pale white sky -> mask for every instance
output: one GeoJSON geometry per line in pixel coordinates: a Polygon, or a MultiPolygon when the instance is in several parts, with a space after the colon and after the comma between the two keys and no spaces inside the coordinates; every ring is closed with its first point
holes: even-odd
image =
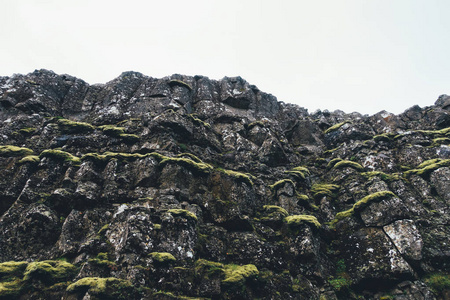
{"type": "Polygon", "coordinates": [[[450,93],[450,0],[307,0],[228,0],[224,1],[202,0],[126,0],[0,0],[2,9],[0,20],[0,75],[9,76],[15,73],[27,73],[43,68],[76,76],[90,83],[104,83],[115,78],[124,71],[134,70],[153,77],[163,77],[176,73],[190,75],[204,75],[214,79],[239,75],[265,92],[273,94],[281,101],[298,104],[312,112],[318,109],[353,111],[372,114],[384,109],[397,114],[416,104],[426,106],[432,105],[440,94],[450,93]]]}

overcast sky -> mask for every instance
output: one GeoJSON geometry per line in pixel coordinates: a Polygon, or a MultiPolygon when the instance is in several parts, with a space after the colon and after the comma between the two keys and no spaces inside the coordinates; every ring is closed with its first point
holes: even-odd
{"type": "Polygon", "coordinates": [[[239,75],[265,92],[273,94],[281,101],[298,104],[312,112],[318,109],[353,111],[372,114],[384,109],[394,113],[399,113],[416,104],[422,107],[432,105],[440,94],[450,93],[450,0],[332,0],[326,1],[274,0],[183,0],[159,1],[145,0],[70,0],[2,0],[0,23],[0,76],[10,76],[14,73],[27,73],[43,68],[76,76],[92,84],[110,81],[125,71],[134,70],[153,77],[164,77],[172,74],[203,75],[213,79],[239,75]]]}

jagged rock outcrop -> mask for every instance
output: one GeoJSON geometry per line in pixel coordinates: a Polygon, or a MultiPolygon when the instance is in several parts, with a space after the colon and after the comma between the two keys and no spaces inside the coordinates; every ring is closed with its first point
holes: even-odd
{"type": "Polygon", "coordinates": [[[106,84],[90,85],[80,79],[43,70],[0,79],[0,299],[187,299],[191,298],[243,299],[450,299],[450,276],[450,97],[443,95],[429,108],[412,107],[399,115],[383,112],[370,116],[353,113],[318,111],[311,114],[297,106],[281,102],[238,77],[216,81],[200,76],[193,77],[178,75],[157,79],[128,71],[106,84]]]}

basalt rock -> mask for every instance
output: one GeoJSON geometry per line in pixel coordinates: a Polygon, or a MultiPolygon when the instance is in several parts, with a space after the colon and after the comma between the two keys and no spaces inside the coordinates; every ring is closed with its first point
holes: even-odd
{"type": "Polygon", "coordinates": [[[430,107],[413,106],[398,116],[384,111],[371,116],[354,113],[319,111],[312,113],[295,105],[283,103],[239,77],[214,80],[201,76],[174,75],[159,79],[128,71],[106,84],[90,85],[80,79],[39,69],[31,74],[0,77],[0,299],[401,299],[448,299],[450,284],[450,120],[450,96],[443,95],[430,107]]]}

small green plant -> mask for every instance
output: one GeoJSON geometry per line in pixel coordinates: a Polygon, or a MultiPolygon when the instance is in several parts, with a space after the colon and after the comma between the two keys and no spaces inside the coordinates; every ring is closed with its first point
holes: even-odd
{"type": "Polygon", "coordinates": [[[335,291],[340,291],[346,289],[348,289],[352,283],[350,277],[346,272],[346,266],[345,261],[342,259],[336,262],[336,276],[332,277],[328,279],[328,282],[332,287],[335,291]]]}
{"type": "Polygon", "coordinates": [[[429,275],[425,280],[426,283],[435,293],[440,294],[445,291],[450,289],[450,276],[449,274],[441,273],[437,273],[435,274],[429,275]]]}

